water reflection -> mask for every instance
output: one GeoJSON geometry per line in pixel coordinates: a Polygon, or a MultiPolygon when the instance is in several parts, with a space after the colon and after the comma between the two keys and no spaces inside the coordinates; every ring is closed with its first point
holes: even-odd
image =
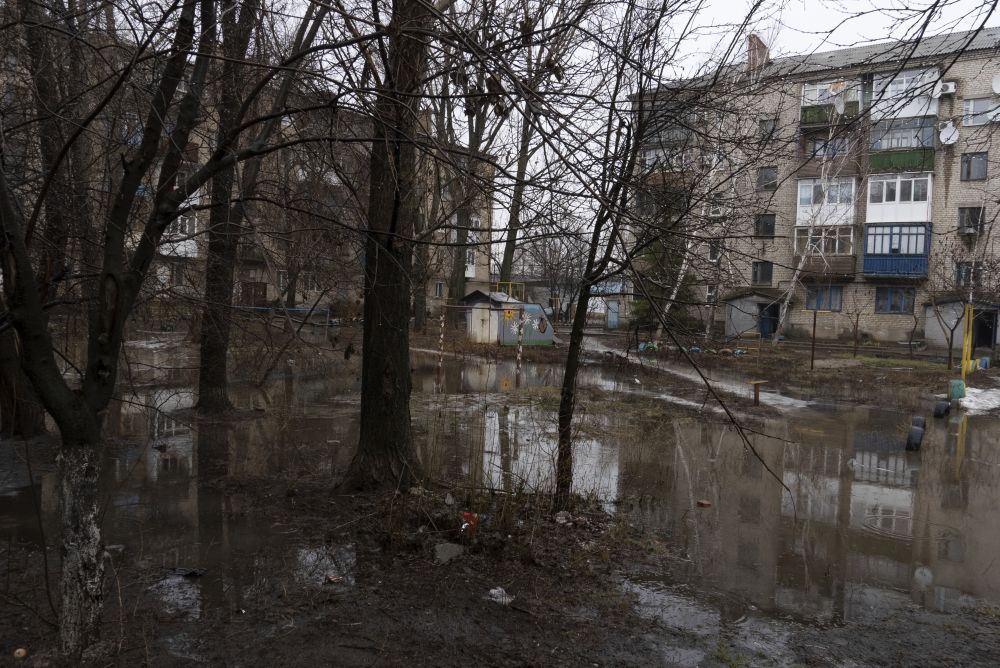
{"type": "MultiPolygon", "coordinates": [[[[910,454],[902,448],[910,415],[862,407],[805,408],[787,412],[784,418],[754,425],[753,445],[764,463],[747,453],[734,429],[714,419],[678,417],[669,402],[652,400],[662,388],[637,385],[611,368],[590,367],[582,383],[606,391],[608,401],[580,403],[576,439],[574,488],[669,536],[678,553],[673,572],[679,580],[719,594],[724,603],[685,615],[710,630],[755,608],[820,620],[874,621],[912,603],[951,613],[983,600],[1000,604],[1000,570],[993,565],[1000,546],[994,515],[1000,487],[999,459],[990,446],[1000,434],[1000,421],[985,416],[928,421],[922,452],[910,454]],[[631,409],[643,397],[654,407],[643,411],[631,409]]],[[[106,542],[125,544],[130,559],[157,573],[144,588],[165,618],[183,622],[240,614],[280,586],[350,588],[357,557],[351,545],[306,544],[288,527],[262,526],[245,512],[241,494],[223,483],[233,479],[332,477],[348,465],[358,433],[357,386],[353,374],[303,373],[301,364],[285,360],[260,389],[252,384],[237,387],[233,398],[242,408],[267,407],[236,423],[195,422],[192,413],[194,390],[181,374],[132,388],[109,417],[108,502],[104,517],[106,542]],[[204,568],[204,575],[178,575],[177,569],[204,568]]],[[[548,365],[526,365],[521,391],[507,391],[513,364],[448,363],[440,380],[433,360],[416,361],[413,406],[418,453],[434,478],[506,491],[551,489],[555,457],[558,368],[548,365]]],[[[40,541],[31,494],[36,496],[49,525],[55,516],[53,467],[39,464],[31,481],[15,443],[0,443],[0,532],[22,543],[40,541]]],[[[655,616],[672,607],[663,585],[630,583],[645,610],[655,616]]],[[[162,640],[175,654],[203,657],[183,628],[162,640]]]]}

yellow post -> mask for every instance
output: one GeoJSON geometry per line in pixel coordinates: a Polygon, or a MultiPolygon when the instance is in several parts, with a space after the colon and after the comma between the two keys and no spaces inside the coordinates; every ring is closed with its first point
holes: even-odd
{"type": "Polygon", "coordinates": [[[966,304],[963,316],[964,320],[963,325],[963,344],[961,364],[961,376],[964,383],[968,371],[971,371],[971,359],[973,351],[972,347],[973,327],[973,320],[974,314],[972,304],[966,304]]]}

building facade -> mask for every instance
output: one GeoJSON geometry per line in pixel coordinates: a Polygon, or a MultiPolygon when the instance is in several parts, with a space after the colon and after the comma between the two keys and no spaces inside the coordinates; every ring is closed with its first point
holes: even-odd
{"type": "Polygon", "coordinates": [[[896,42],[772,60],[760,40],[750,35],[747,64],[719,79],[710,113],[703,104],[696,114],[671,112],[645,149],[646,167],[669,183],[672,174],[684,173],[689,197],[685,211],[689,229],[681,270],[699,298],[701,314],[730,336],[806,335],[815,315],[818,337],[896,342],[929,338],[938,343],[955,324],[954,302],[975,300],[978,308],[975,324],[977,345],[992,346],[996,341],[997,245],[993,228],[1000,191],[1000,151],[992,146],[1000,118],[1000,62],[995,49],[1000,29],[925,38],[919,44],[896,42]],[[691,174],[700,168],[700,179],[692,186],[691,174]]]}

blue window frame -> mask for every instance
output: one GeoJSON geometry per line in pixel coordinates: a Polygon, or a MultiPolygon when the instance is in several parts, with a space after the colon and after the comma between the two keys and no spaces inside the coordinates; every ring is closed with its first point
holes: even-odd
{"type": "Polygon", "coordinates": [[[807,286],[806,308],[810,310],[816,310],[841,311],[842,306],[843,286],[807,286]]]}
{"type": "Polygon", "coordinates": [[[893,286],[889,287],[876,287],[875,312],[885,314],[912,314],[914,309],[915,295],[916,290],[912,287],[900,287],[893,286]]]}

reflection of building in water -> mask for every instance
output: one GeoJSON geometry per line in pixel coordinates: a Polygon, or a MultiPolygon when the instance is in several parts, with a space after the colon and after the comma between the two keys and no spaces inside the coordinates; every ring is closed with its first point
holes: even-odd
{"type": "Polygon", "coordinates": [[[691,560],[687,576],[722,591],[744,595],[764,609],[778,609],[812,618],[877,619],[915,600],[928,607],[946,611],[975,598],[1000,601],[1000,569],[993,569],[993,560],[1000,551],[1000,535],[990,529],[1000,490],[1000,459],[986,449],[1000,421],[976,417],[965,443],[960,442],[957,423],[929,422],[921,453],[907,453],[903,447],[910,416],[860,408],[836,413],[802,412],[795,421],[769,423],[764,431],[777,438],[754,437],[754,445],[788,490],[783,490],[756,459],[747,456],[736,432],[724,425],[688,420],[666,423],[637,445],[622,447],[620,486],[625,507],[651,525],[665,527],[691,560]],[[699,507],[698,500],[710,501],[711,506],[699,507]]]}

